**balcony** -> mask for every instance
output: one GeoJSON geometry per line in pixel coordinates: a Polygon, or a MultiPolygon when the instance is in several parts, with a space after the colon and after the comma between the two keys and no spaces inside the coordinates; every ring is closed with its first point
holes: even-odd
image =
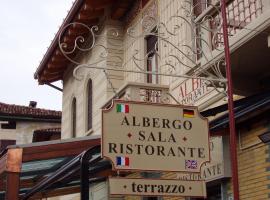
{"type": "MultiPolygon", "coordinates": [[[[262,0],[232,0],[234,1],[229,1],[226,8],[228,28],[227,28],[229,36],[230,37],[234,36],[235,35],[239,32],[244,29],[246,29],[246,26],[252,22],[256,19],[260,17],[263,12],[263,9],[262,0]]],[[[212,38],[214,42],[214,47],[212,48],[216,48],[223,47],[223,32],[221,29],[214,38],[212,38]]],[[[221,19],[221,16],[216,15],[215,18],[220,17],[221,19]]]]}
{"type": "MultiPolygon", "coordinates": [[[[227,0],[227,4],[226,8],[231,58],[232,74],[234,86],[234,93],[241,95],[249,95],[269,89],[270,89],[270,70],[269,72],[270,61],[269,57],[270,53],[270,0],[227,0]]],[[[194,10],[196,16],[196,21],[198,22],[206,16],[210,16],[213,18],[207,22],[207,26],[211,29],[216,29],[217,31],[215,35],[213,32],[203,33],[203,37],[208,40],[211,47],[206,50],[208,58],[199,57],[199,62],[202,68],[207,69],[212,63],[216,62],[224,57],[222,28],[220,24],[221,13],[215,12],[212,6],[207,6],[207,4],[203,4],[205,8],[201,6],[194,10]]],[[[197,2],[201,2],[201,0],[197,0],[197,2]]],[[[216,1],[217,6],[219,1],[216,1]]]]}
{"type": "Polygon", "coordinates": [[[110,106],[113,98],[121,99],[129,101],[140,101],[154,103],[170,103],[171,98],[169,94],[169,86],[161,85],[157,84],[141,83],[133,82],[129,82],[125,84],[124,83],[123,87],[118,90],[116,95],[108,99],[108,100],[104,105],[103,107],[105,108],[110,106]]]}

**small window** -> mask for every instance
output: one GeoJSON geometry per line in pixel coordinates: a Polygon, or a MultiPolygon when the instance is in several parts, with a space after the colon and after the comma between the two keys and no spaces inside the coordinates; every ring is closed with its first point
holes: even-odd
{"type": "Polygon", "coordinates": [[[88,130],[92,129],[92,118],[93,106],[92,101],[93,93],[92,95],[93,90],[92,89],[92,82],[91,78],[88,82],[87,89],[87,128],[88,130]]]}
{"type": "Polygon", "coordinates": [[[16,122],[14,121],[10,121],[6,123],[2,123],[1,125],[1,129],[16,129],[16,122]]]}
{"type": "MultiPolygon", "coordinates": [[[[158,61],[156,52],[158,43],[157,45],[158,39],[157,41],[157,36],[153,35],[151,35],[146,38],[147,58],[147,63],[146,70],[149,71],[147,72],[158,73],[158,61]]],[[[149,83],[158,84],[158,75],[154,74],[147,74],[146,78],[146,82],[149,83]]]]}
{"type": "Polygon", "coordinates": [[[76,98],[74,97],[72,101],[72,110],[71,108],[72,114],[72,118],[71,122],[72,126],[71,132],[72,131],[71,135],[73,138],[76,137],[76,98]]]}

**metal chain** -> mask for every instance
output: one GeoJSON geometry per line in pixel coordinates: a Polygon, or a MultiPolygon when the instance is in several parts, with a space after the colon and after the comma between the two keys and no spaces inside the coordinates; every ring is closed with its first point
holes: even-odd
{"type": "Polygon", "coordinates": [[[116,98],[119,98],[118,94],[115,88],[114,88],[112,83],[110,79],[108,74],[104,68],[103,71],[107,80],[109,83],[111,87],[116,98]]]}

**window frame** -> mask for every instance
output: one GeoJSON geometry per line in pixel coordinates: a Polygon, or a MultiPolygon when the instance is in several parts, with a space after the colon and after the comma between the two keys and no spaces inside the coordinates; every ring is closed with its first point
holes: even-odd
{"type": "Polygon", "coordinates": [[[92,130],[93,126],[93,82],[91,78],[89,80],[88,78],[86,89],[86,111],[87,109],[86,114],[86,132],[90,132],[88,131],[92,130]]]}
{"type": "Polygon", "coordinates": [[[76,138],[77,132],[76,134],[77,122],[77,102],[76,97],[74,97],[72,98],[71,107],[71,138],[76,138]]]}
{"type": "MultiPolygon", "coordinates": [[[[145,36],[146,56],[146,71],[149,72],[153,72],[158,73],[159,69],[158,61],[157,56],[157,48],[156,50],[158,43],[158,38],[155,34],[157,31],[155,27],[152,31],[153,34],[146,37],[145,36]],[[153,68],[153,62],[155,66],[153,68]]],[[[158,75],[150,74],[146,74],[146,83],[159,84],[159,79],[158,75]]]]}
{"type": "Polygon", "coordinates": [[[1,129],[6,130],[16,130],[17,126],[15,125],[17,124],[16,121],[9,121],[6,123],[1,123],[1,129]]]}

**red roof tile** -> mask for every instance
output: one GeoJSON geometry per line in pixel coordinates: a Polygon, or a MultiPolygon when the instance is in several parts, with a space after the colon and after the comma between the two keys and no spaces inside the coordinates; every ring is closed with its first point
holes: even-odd
{"type": "Polygon", "coordinates": [[[57,119],[61,119],[61,111],[50,110],[38,108],[32,108],[34,107],[16,105],[12,104],[8,104],[2,103],[0,101],[0,115],[11,116],[24,116],[36,118],[44,118],[49,119],[47,118],[57,119]]]}

